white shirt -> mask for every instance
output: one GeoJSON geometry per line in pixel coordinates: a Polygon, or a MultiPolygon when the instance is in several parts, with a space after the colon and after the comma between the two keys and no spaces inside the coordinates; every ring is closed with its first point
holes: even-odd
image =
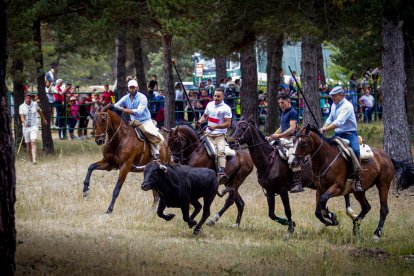
{"type": "Polygon", "coordinates": [[[360,97],[360,100],[364,103],[365,107],[369,107],[370,108],[374,106],[375,99],[374,98],[372,95],[364,95],[360,97]]]}
{"type": "Polygon", "coordinates": [[[39,107],[37,103],[33,101],[32,100],[30,105],[27,105],[25,102],[19,106],[19,114],[22,115],[23,113],[27,126],[27,127],[38,126],[38,120],[37,113],[40,108],[39,107]]]}
{"type": "MultiPolygon", "coordinates": [[[[232,113],[231,109],[227,104],[223,102],[217,105],[216,105],[214,101],[212,101],[207,104],[204,114],[208,115],[208,126],[215,126],[224,123],[226,117],[227,118],[232,118],[232,113]]],[[[227,130],[228,129],[217,129],[213,131],[208,130],[207,128],[207,133],[212,134],[226,134],[227,130]]]]}

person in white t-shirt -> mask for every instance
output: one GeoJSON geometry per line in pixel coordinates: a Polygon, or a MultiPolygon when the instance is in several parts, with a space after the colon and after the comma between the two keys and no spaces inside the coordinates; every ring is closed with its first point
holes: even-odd
{"type": "Polygon", "coordinates": [[[363,118],[364,123],[371,123],[372,121],[372,114],[374,106],[375,100],[373,96],[371,95],[368,87],[365,87],[364,90],[364,95],[361,96],[359,100],[359,102],[361,105],[363,109],[364,119],[363,118]]]}
{"type": "Polygon", "coordinates": [[[24,103],[19,106],[19,111],[20,119],[22,123],[23,132],[23,136],[25,140],[29,160],[35,164],[37,163],[36,156],[36,148],[38,129],[38,120],[37,113],[39,114],[45,126],[47,122],[39,106],[36,102],[32,101],[30,93],[26,93],[24,103]]]}
{"type": "Polygon", "coordinates": [[[206,121],[208,121],[207,136],[213,140],[216,147],[218,167],[219,167],[218,176],[220,184],[224,184],[228,179],[225,172],[226,163],[225,148],[226,144],[225,137],[227,130],[231,125],[232,113],[231,108],[223,101],[225,94],[223,88],[216,88],[214,94],[214,101],[209,102],[206,108],[202,117],[198,120],[197,125],[201,125],[206,121]]]}

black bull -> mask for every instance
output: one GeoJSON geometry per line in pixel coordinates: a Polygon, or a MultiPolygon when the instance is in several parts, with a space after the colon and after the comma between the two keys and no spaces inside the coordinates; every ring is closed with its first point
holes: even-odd
{"type": "Polygon", "coordinates": [[[218,182],[214,171],[206,168],[194,168],[183,165],[163,165],[157,162],[153,162],[145,166],[144,175],[144,180],[141,187],[145,192],[152,189],[158,192],[160,199],[157,211],[158,216],[168,221],[176,215],[163,213],[166,207],[170,207],[181,208],[183,216],[183,220],[188,223],[190,228],[196,225],[193,233],[198,235],[202,226],[210,214],[210,207],[218,191],[218,182]],[[202,207],[198,199],[202,197],[204,202],[202,217],[198,223],[194,219],[202,207]],[[194,206],[194,212],[189,216],[189,204],[194,206]]]}

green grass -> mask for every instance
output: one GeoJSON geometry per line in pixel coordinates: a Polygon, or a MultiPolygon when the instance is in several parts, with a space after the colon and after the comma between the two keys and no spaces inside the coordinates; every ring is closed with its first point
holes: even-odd
{"type": "MultiPolygon", "coordinates": [[[[271,221],[267,216],[267,202],[253,172],[239,191],[246,204],[240,228],[231,228],[237,215],[235,206],[231,207],[213,228],[204,224],[202,233],[196,237],[182,220],[180,211],[176,209],[165,210],[178,215],[168,223],[155,215],[151,193],[142,191],[139,186],[142,181],[142,174],[130,174],[127,179],[117,200],[113,214],[108,215],[104,213],[108,207],[118,172],[97,171],[92,175],[89,198],[82,198],[83,181],[89,164],[101,159],[100,148],[92,141],[56,141],[56,155],[39,157],[39,164],[35,166],[23,160],[21,155],[16,164],[17,178],[16,226],[18,239],[17,256],[17,274],[89,274],[119,275],[132,274],[249,274],[265,275],[270,274],[352,275],[412,275],[414,271],[414,259],[400,257],[414,253],[414,237],[412,233],[414,218],[412,214],[414,203],[411,197],[403,196],[396,198],[390,194],[389,203],[390,212],[385,225],[385,233],[379,242],[373,242],[372,237],[379,218],[378,192],[374,188],[367,193],[372,209],[361,224],[361,237],[352,236],[352,223],[345,214],[343,198],[334,198],[329,201],[330,210],[337,213],[340,223],[339,227],[324,227],[314,215],[315,191],[307,190],[303,193],[291,195],[293,217],[297,225],[294,234],[288,236],[287,227],[271,221]]],[[[224,200],[217,197],[212,207],[213,214],[223,206],[224,200]]],[[[276,214],[284,216],[281,200],[277,198],[276,214]]],[[[356,200],[352,199],[354,210],[360,210],[356,200]]]]}

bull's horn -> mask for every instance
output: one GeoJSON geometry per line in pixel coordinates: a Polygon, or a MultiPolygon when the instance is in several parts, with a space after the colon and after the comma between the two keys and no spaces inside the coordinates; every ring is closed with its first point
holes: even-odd
{"type": "Polygon", "coordinates": [[[167,167],[164,165],[160,164],[159,168],[160,166],[160,170],[161,169],[165,172],[163,173],[167,172],[167,167]]]}
{"type": "Polygon", "coordinates": [[[132,168],[138,170],[144,170],[146,166],[147,165],[141,166],[136,166],[132,164],[132,168]]]}

